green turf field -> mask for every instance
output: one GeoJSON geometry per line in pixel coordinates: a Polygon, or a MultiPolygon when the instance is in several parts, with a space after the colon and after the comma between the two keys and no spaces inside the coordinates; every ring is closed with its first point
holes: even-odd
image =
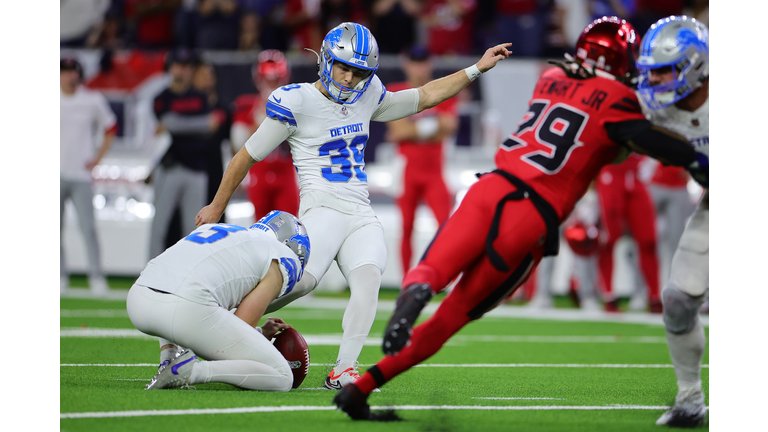
{"type": "MultiPolygon", "coordinates": [[[[159,356],[157,341],[137,334],[126,314],[124,300],[105,300],[63,297],[60,302],[60,426],[63,431],[220,431],[489,431],[500,430],[547,431],[629,431],[660,430],[653,423],[674,400],[676,386],[662,326],[657,323],[631,323],[548,320],[492,315],[467,326],[426,363],[394,379],[368,400],[373,406],[394,408],[403,421],[392,423],[355,423],[330,405],[335,392],[319,389],[337,356],[344,293],[316,300],[324,308],[290,307],[274,314],[292,324],[309,341],[312,367],[301,388],[287,393],[244,391],[225,384],[196,384],[196,390],[143,390],[155,372],[159,356]]],[[[390,312],[380,309],[360,362],[366,366],[376,362],[383,356],[377,345],[390,312]]],[[[704,393],[708,395],[709,368],[703,368],[704,393]]],[[[395,297],[397,292],[382,291],[382,305],[395,297]]],[[[519,310],[519,306],[501,306],[500,312],[519,310]]],[[[706,351],[703,363],[710,362],[706,351]]]]}

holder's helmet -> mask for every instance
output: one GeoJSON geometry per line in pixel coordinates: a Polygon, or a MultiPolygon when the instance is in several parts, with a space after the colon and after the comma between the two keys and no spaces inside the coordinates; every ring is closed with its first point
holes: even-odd
{"type": "Polygon", "coordinates": [[[248,228],[250,229],[259,229],[266,232],[272,232],[276,236],[277,240],[289,247],[297,256],[301,264],[301,269],[297,280],[300,280],[310,253],[310,243],[306,228],[297,218],[288,212],[280,211],[272,211],[248,228]]]}

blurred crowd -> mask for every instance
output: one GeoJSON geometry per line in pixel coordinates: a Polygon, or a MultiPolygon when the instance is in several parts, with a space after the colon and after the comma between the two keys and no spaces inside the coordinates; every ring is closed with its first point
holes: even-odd
{"type": "Polygon", "coordinates": [[[112,50],[124,48],[155,49],[185,48],[209,50],[255,50],[276,49],[284,52],[301,51],[306,47],[318,50],[323,35],[341,22],[352,21],[364,24],[374,32],[383,54],[397,54],[416,44],[425,44],[433,55],[465,55],[482,53],[488,45],[510,41],[517,57],[554,56],[572,46],[584,26],[593,19],[605,15],[617,15],[630,21],[641,33],[659,18],[686,13],[708,25],[708,0],[62,0],[60,12],[60,42],[62,47],[112,50]]]}

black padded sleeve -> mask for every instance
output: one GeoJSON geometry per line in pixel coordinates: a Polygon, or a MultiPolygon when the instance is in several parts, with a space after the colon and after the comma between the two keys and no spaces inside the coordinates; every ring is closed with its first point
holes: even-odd
{"type": "Polygon", "coordinates": [[[609,137],[614,141],[638,153],[648,155],[667,165],[682,166],[688,166],[696,160],[696,154],[692,145],[683,137],[665,129],[651,124],[648,120],[637,119],[613,123],[606,123],[605,127],[609,137]]]}

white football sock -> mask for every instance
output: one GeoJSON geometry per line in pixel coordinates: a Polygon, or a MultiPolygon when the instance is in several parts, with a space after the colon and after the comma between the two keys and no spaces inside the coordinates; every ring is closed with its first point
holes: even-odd
{"type": "Polygon", "coordinates": [[[293,375],[287,364],[276,369],[262,363],[250,360],[221,360],[219,361],[202,361],[193,365],[192,373],[190,379],[190,384],[198,384],[212,382],[218,382],[230,384],[244,389],[270,391],[289,391],[293,383],[293,375]]]}
{"type": "Polygon", "coordinates": [[[351,271],[347,279],[350,287],[351,296],[342,321],[343,336],[340,346],[334,373],[338,374],[351,367],[355,366],[375,318],[381,279],[381,271],[376,265],[364,265],[351,271]]]}
{"type": "Polygon", "coordinates": [[[683,334],[674,334],[667,331],[666,333],[670,355],[672,360],[677,378],[679,390],[684,391],[691,389],[701,389],[701,367],[706,341],[704,330],[700,319],[696,315],[696,322],[693,328],[689,333],[683,334]]]}
{"type": "Polygon", "coordinates": [[[176,356],[179,351],[178,350],[179,347],[171,341],[161,338],[159,338],[159,342],[160,348],[167,345],[172,345],[172,348],[167,348],[161,351],[160,356],[160,363],[162,363],[166,360],[173,360],[176,356]]]}

